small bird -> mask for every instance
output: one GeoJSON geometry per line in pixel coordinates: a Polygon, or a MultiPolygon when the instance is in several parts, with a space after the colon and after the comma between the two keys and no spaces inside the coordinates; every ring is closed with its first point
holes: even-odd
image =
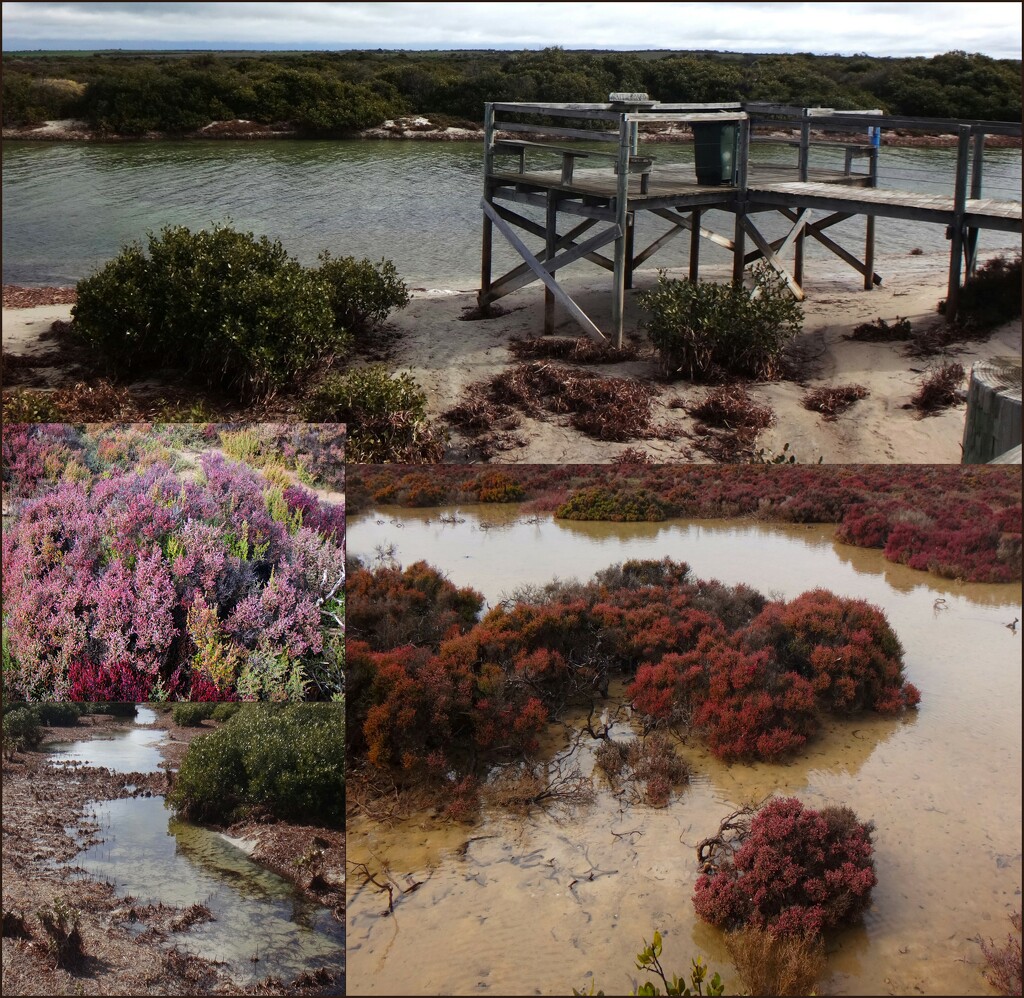
{"type": "Polygon", "coordinates": [[[1004,625],[1014,633],[1016,633],[1018,623],[1020,618],[1015,617],[1011,623],[1004,625]]]}

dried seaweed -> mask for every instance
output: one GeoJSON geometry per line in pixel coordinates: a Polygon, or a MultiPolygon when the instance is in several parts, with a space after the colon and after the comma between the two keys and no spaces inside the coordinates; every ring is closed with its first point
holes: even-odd
{"type": "Polygon", "coordinates": [[[607,342],[599,342],[583,336],[575,339],[538,337],[526,339],[512,339],[508,345],[511,353],[519,360],[559,359],[579,363],[605,364],[622,362],[636,359],[638,352],[637,347],[631,344],[618,348],[607,342]]]}
{"type": "Polygon", "coordinates": [[[805,409],[821,413],[826,421],[834,421],[838,415],[852,407],[855,402],[866,397],[870,394],[867,388],[858,384],[845,384],[847,385],[821,387],[807,393],[800,402],[805,409]]]}

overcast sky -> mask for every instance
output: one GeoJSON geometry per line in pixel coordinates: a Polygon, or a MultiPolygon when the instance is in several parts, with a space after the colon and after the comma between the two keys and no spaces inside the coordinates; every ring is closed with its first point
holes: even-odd
{"type": "Polygon", "coordinates": [[[1021,58],[1021,2],[928,3],[500,3],[137,3],[3,2],[3,49],[177,48],[328,49],[353,48],[535,48],[558,45],[568,48],[607,48],[710,49],[746,52],[788,52],[928,56],[956,49],[1004,58],[1021,58]]]}

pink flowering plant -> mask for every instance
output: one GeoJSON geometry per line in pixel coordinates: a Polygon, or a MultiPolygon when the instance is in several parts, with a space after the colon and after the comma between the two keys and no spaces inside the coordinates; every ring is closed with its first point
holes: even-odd
{"type": "Polygon", "coordinates": [[[42,432],[17,427],[4,437],[4,478],[12,514],[3,534],[4,683],[8,697],[31,699],[280,699],[341,697],[343,643],[344,510],[293,484],[287,499],[256,470],[214,451],[200,454],[193,462],[165,461],[166,446],[148,447],[142,429],[89,431],[44,427],[42,432]],[[51,454],[81,456],[63,465],[74,473],[62,475],[51,454]],[[36,458],[20,453],[16,445],[37,449],[36,458]]]}

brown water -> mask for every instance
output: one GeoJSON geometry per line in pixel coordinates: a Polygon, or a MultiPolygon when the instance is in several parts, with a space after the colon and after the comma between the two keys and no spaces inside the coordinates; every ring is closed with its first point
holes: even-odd
{"type": "MultiPolygon", "coordinates": [[[[535,813],[523,821],[491,809],[475,827],[439,824],[424,813],[388,829],[357,816],[347,822],[348,861],[387,871],[399,887],[422,881],[416,890],[399,895],[393,915],[382,917],[388,900],[350,866],[347,933],[348,986],[352,994],[565,994],[594,980],[608,993],[627,993],[634,979],[633,956],[657,928],[665,938],[666,966],[682,974],[698,953],[720,970],[729,990],[739,987],[719,932],[696,920],[690,900],[697,875],[694,847],[731,809],[777,790],[816,806],[841,802],[874,823],[878,885],[863,924],[830,939],[827,975],[818,992],[842,994],[988,994],[976,935],[1005,939],[1008,913],[1021,907],[1021,637],[1002,625],[1021,615],[1019,586],[959,585],[885,562],[879,552],[836,545],[831,526],[773,526],[736,521],[677,521],[659,524],[568,523],[544,517],[526,523],[514,508],[464,507],[456,513],[462,523],[442,525],[438,512],[379,509],[349,520],[350,551],[371,557],[377,545],[394,544],[402,564],[425,558],[458,584],[476,586],[492,605],[519,585],[589,575],[623,558],[671,556],[689,562],[698,576],[748,584],[789,599],[817,585],[882,606],[904,645],[908,678],[922,690],[922,708],[904,721],[867,716],[831,723],[802,756],[787,765],[725,765],[692,743],[681,750],[697,775],[664,810],[622,804],[598,773],[595,802],[575,813],[535,813]]],[[[551,748],[567,746],[572,719],[550,728],[551,748]]],[[[587,774],[594,764],[586,743],[572,757],[587,774]]],[[[614,733],[629,734],[626,721],[614,733]]]]}

